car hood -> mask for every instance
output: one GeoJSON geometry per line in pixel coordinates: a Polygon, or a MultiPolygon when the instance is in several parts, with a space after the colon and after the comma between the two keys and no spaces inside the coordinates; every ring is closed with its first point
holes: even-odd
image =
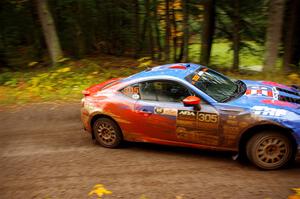
{"type": "Polygon", "coordinates": [[[255,106],[260,106],[280,109],[284,109],[300,114],[300,89],[295,86],[288,86],[280,84],[275,82],[265,81],[261,81],[241,80],[246,84],[247,88],[246,92],[240,97],[232,101],[228,102],[228,104],[247,108],[251,108],[255,106]]]}

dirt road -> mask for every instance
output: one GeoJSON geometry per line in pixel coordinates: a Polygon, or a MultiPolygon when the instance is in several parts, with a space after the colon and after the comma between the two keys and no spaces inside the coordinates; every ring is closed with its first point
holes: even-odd
{"type": "Polygon", "coordinates": [[[88,134],[83,132],[79,117],[79,104],[34,104],[19,108],[1,109],[0,114],[0,198],[62,198],[96,198],[87,196],[95,184],[102,184],[113,193],[102,198],[121,198],[138,199],[142,197],[152,199],[174,199],[180,195],[183,199],[196,198],[285,198],[293,192],[289,188],[300,187],[300,160],[292,168],[276,171],[260,171],[247,164],[242,164],[231,159],[231,154],[226,153],[201,151],[200,150],[170,147],[147,144],[128,143],[121,149],[107,149],[93,144],[88,134]]]}

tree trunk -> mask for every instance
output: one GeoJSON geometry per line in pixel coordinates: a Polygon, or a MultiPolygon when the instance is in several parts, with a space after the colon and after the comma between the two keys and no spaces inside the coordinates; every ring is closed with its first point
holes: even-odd
{"type": "Polygon", "coordinates": [[[212,45],[213,38],[215,26],[215,0],[207,0],[207,2],[204,2],[204,16],[203,29],[201,41],[202,42],[201,47],[201,52],[200,63],[203,65],[208,65],[209,63],[212,45]]]}
{"type": "Polygon", "coordinates": [[[140,33],[140,20],[139,11],[140,13],[139,4],[139,0],[134,0],[134,8],[135,12],[134,17],[135,33],[135,46],[134,44],[135,50],[135,58],[138,58],[139,57],[141,40],[140,33]]]}
{"type": "Polygon", "coordinates": [[[189,19],[188,0],[182,0],[183,8],[183,35],[182,52],[182,58],[183,62],[188,62],[189,51],[188,47],[189,43],[189,26],[188,21],[189,19]]]}
{"type": "MultiPolygon", "coordinates": [[[[298,71],[300,67],[300,37],[297,35],[300,35],[300,12],[298,12],[297,23],[296,22],[295,35],[295,39],[294,43],[295,41],[294,55],[292,59],[292,62],[291,63],[297,66],[298,66],[298,71]]],[[[300,6],[299,9],[300,11],[300,6]]]]}
{"type": "Polygon", "coordinates": [[[155,29],[156,43],[157,48],[158,52],[157,51],[158,56],[157,59],[160,60],[161,58],[162,48],[160,38],[159,22],[157,10],[158,3],[157,0],[154,0],[153,2],[155,6],[154,11],[154,25],[155,29]]]}
{"type": "Polygon", "coordinates": [[[150,8],[150,4],[149,0],[145,0],[145,4],[146,14],[147,22],[148,30],[147,28],[149,42],[148,43],[148,54],[150,54],[152,59],[154,58],[154,40],[153,35],[152,20],[152,16],[150,8]]]}
{"type": "MultiPolygon", "coordinates": [[[[139,48],[140,53],[143,52],[143,55],[145,53],[144,50],[146,42],[146,37],[148,20],[147,13],[146,13],[144,17],[144,19],[141,33],[140,42],[141,40],[140,46],[140,50],[139,48]]],[[[146,50],[147,52],[147,49],[146,50]]]]}
{"type": "Polygon", "coordinates": [[[284,8],[285,0],[273,0],[269,2],[269,12],[267,29],[265,49],[266,49],[264,60],[264,71],[269,72],[270,72],[274,69],[278,55],[278,48],[279,46],[282,33],[282,29],[283,17],[284,8]]]}
{"type": "Polygon", "coordinates": [[[76,58],[81,59],[86,53],[86,38],[84,37],[81,25],[83,21],[82,14],[82,7],[81,2],[77,2],[75,5],[76,7],[76,11],[77,15],[75,19],[76,19],[74,23],[75,36],[76,42],[75,40],[76,48],[75,50],[76,58]]]}
{"type": "Polygon", "coordinates": [[[165,61],[169,62],[170,60],[170,37],[171,33],[170,26],[170,19],[169,4],[169,0],[165,0],[166,6],[165,20],[166,24],[165,37],[165,61]]]}
{"type": "Polygon", "coordinates": [[[59,39],[58,39],[55,26],[54,21],[48,7],[47,0],[38,0],[34,1],[36,2],[39,18],[42,26],[43,32],[46,41],[47,47],[52,61],[52,65],[57,63],[59,59],[63,57],[63,54],[60,45],[59,39]]]}
{"type": "Polygon", "coordinates": [[[233,61],[232,70],[237,71],[239,68],[239,60],[240,42],[240,6],[240,0],[234,0],[234,18],[232,19],[233,21],[233,48],[234,54],[233,61]]]}
{"type": "Polygon", "coordinates": [[[172,0],[172,20],[173,32],[172,36],[173,44],[173,61],[175,62],[179,61],[177,59],[177,26],[175,13],[174,2],[175,4],[174,0],[172,0]]]}
{"type": "Polygon", "coordinates": [[[289,72],[291,70],[290,65],[296,63],[293,63],[293,58],[296,50],[297,40],[297,36],[296,32],[297,28],[297,14],[300,10],[300,1],[298,0],[291,0],[289,3],[288,9],[286,11],[286,25],[285,29],[288,30],[285,34],[284,39],[284,48],[283,65],[283,69],[285,72],[289,72]]]}

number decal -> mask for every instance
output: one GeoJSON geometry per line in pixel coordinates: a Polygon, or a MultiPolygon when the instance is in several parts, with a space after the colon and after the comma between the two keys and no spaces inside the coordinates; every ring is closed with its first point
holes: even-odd
{"type": "Polygon", "coordinates": [[[130,86],[128,87],[127,87],[123,89],[123,93],[127,95],[134,94],[139,94],[139,87],[134,87],[130,86]]]}
{"type": "Polygon", "coordinates": [[[198,121],[202,122],[213,123],[217,123],[218,121],[218,115],[216,114],[206,113],[198,112],[198,121]]]}

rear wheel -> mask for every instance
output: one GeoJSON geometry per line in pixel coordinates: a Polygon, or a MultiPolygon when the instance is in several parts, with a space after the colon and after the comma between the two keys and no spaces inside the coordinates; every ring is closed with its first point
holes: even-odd
{"type": "Polygon", "coordinates": [[[112,120],[107,118],[100,118],[96,120],[93,125],[93,131],[96,141],[102,146],[109,148],[116,148],[121,143],[122,139],[122,135],[120,130],[116,123],[112,120]]]}
{"type": "Polygon", "coordinates": [[[248,142],[246,148],[247,155],[250,161],[258,167],[262,169],[268,170],[277,169],[285,166],[292,160],[294,152],[291,140],[287,137],[277,132],[268,131],[266,132],[262,132],[253,136],[248,142]]]}

